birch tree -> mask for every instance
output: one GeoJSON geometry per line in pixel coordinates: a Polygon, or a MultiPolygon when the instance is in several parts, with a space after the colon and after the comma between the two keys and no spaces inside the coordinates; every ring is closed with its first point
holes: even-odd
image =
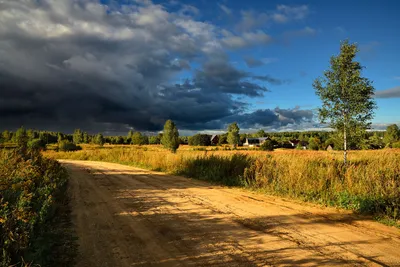
{"type": "Polygon", "coordinates": [[[359,133],[364,131],[370,127],[376,105],[373,99],[375,89],[369,79],[361,76],[361,72],[363,68],[360,63],[355,60],[356,55],[358,51],[357,45],[347,40],[341,43],[340,51],[339,55],[330,57],[330,69],[324,72],[324,77],[317,78],[312,85],[322,102],[322,107],[318,109],[319,117],[322,123],[329,123],[330,127],[336,129],[343,137],[343,149],[344,151],[343,158],[346,165],[349,138],[355,133],[359,133]]]}

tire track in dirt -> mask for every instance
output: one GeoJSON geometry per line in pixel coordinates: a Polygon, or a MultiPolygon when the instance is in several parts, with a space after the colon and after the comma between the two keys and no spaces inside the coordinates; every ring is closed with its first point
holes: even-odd
{"type": "Polygon", "coordinates": [[[148,171],[112,163],[76,161],[62,161],[70,169],[73,219],[79,237],[80,253],[77,266],[338,266],[400,266],[400,231],[348,213],[263,195],[242,190],[216,186],[200,181],[148,171]]]}

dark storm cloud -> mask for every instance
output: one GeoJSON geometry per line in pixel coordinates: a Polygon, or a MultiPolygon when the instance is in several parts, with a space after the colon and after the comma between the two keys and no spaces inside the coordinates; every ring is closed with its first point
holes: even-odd
{"type": "Polygon", "coordinates": [[[400,86],[385,90],[380,90],[375,92],[375,97],[378,98],[400,98],[400,86]]]}
{"type": "MultiPolygon", "coordinates": [[[[182,127],[188,129],[217,129],[224,126],[229,120],[236,118],[246,125],[281,123],[278,111],[267,111],[251,114],[246,112],[247,104],[236,100],[238,96],[258,97],[268,91],[264,83],[278,84],[274,78],[267,76],[256,76],[238,69],[231,65],[222,49],[233,40],[223,40],[216,27],[208,23],[196,21],[190,17],[190,12],[183,10],[173,13],[169,12],[162,6],[146,1],[137,1],[133,4],[124,6],[115,5],[105,6],[95,1],[83,0],[76,1],[64,0],[23,1],[17,0],[0,3],[0,128],[15,128],[21,126],[68,131],[78,127],[91,131],[120,131],[132,127],[139,130],[160,130],[166,119],[173,119],[182,127]],[[193,71],[193,76],[184,83],[171,85],[172,81],[183,71],[193,71]],[[198,70],[192,70],[191,63],[202,60],[203,64],[198,70]]],[[[249,32],[240,37],[249,45],[267,43],[271,39],[262,32],[249,32]]]]}

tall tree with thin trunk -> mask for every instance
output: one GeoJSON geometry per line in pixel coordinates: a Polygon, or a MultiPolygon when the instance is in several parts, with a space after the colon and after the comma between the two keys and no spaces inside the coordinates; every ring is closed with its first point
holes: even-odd
{"type": "Polygon", "coordinates": [[[363,68],[355,59],[358,50],[357,45],[346,40],[341,43],[340,51],[339,55],[330,57],[330,69],[324,72],[324,77],[316,79],[313,84],[316,93],[322,101],[322,107],[318,109],[319,116],[322,123],[329,123],[331,127],[335,129],[343,135],[344,162],[346,165],[349,138],[355,133],[361,133],[370,126],[370,122],[373,117],[376,105],[373,99],[375,89],[370,80],[361,76],[361,72],[363,68]]]}

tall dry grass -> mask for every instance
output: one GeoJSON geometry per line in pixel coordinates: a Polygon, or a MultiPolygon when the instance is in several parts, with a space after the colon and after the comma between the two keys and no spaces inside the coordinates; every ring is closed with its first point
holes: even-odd
{"type": "Polygon", "coordinates": [[[364,213],[384,215],[398,221],[400,214],[400,149],[391,149],[368,151],[352,151],[349,155],[349,164],[345,167],[342,162],[342,152],[279,150],[272,152],[266,152],[254,150],[244,150],[232,151],[218,150],[194,151],[188,147],[180,148],[175,155],[157,146],[112,146],[102,148],[84,147],[84,150],[75,152],[57,152],[51,151],[44,153],[47,157],[62,159],[91,160],[113,162],[142,167],[154,170],[216,182],[228,185],[248,186],[272,194],[292,197],[353,210],[364,213]]]}

